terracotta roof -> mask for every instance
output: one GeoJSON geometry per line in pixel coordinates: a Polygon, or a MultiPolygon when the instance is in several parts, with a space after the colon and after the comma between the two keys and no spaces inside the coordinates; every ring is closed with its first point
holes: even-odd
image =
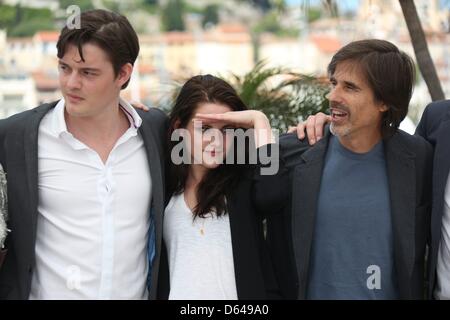
{"type": "Polygon", "coordinates": [[[60,32],[58,31],[38,31],[34,36],[35,39],[38,40],[45,42],[57,42],[60,32]]]}
{"type": "Polygon", "coordinates": [[[276,44],[283,43],[299,43],[299,41],[298,37],[279,37],[272,33],[263,33],[260,38],[260,42],[263,44],[278,43],[276,44]]]}
{"type": "Polygon", "coordinates": [[[56,90],[59,88],[59,84],[58,77],[54,74],[49,74],[42,71],[38,71],[33,73],[32,72],[32,77],[36,85],[36,89],[41,91],[56,90]]]}
{"type": "Polygon", "coordinates": [[[250,43],[251,39],[250,34],[246,33],[208,33],[203,36],[202,40],[205,41],[210,42],[231,43],[250,43]]]}
{"type": "Polygon", "coordinates": [[[7,39],[7,43],[30,43],[32,42],[32,38],[30,37],[8,37],[7,39]]]}
{"type": "Polygon", "coordinates": [[[161,34],[162,35],[139,36],[141,44],[156,44],[160,43],[169,44],[174,44],[178,43],[187,44],[191,44],[196,41],[209,42],[232,43],[246,43],[251,41],[250,34],[246,33],[224,33],[216,30],[203,33],[196,38],[193,33],[185,32],[169,32],[161,34]]]}
{"type": "Polygon", "coordinates": [[[156,71],[154,67],[152,65],[146,64],[139,64],[138,69],[140,74],[151,74],[155,72],[156,71]]]}
{"type": "Polygon", "coordinates": [[[186,32],[168,32],[163,34],[163,40],[164,40],[169,43],[180,42],[193,42],[194,39],[193,34],[186,32]]]}
{"type": "Polygon", "coordinates": [[[223,33],[248,33],[248,29],[245,25],[238,23],[222,23],[217,26],[217,30],[223,33]]]}
{"type": "Polygon", "coordinates": [[[314,35],[316,36],[311,36],[311,41],[317,46],[319,50],[325,53],[334,53],[338,51],[342,46],[340,40],[334,37],[328,36],[322,36],[314,35]]]}

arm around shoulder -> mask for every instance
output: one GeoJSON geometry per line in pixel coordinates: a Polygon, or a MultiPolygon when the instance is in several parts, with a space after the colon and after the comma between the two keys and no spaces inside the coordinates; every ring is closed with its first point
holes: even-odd
{"type": "Polygon", "coordinates": [[[310,147],[307,141],[299,141],[296,134],[287,134],[281,136],[278,143],[271,143],[258,148],[258,164],[255,168],[253,180],[252,197],[257,210],[266,216],[281,212],[285,205],[289,203],[292,191],[291,184],[291,173],[296,164],[300,161],[300,155],[310,147]]]}

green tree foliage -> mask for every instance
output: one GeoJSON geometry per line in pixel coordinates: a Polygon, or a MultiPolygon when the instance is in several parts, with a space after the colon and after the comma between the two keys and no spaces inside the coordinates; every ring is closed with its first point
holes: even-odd
{"type": "Polygon", "coordinates": [[[16,17],[16,8],[11,6],[5,5],[0,5],[0,27],[1,29],[13,27],[16,17]]]}
{"type": "MultiPolygon", "coordinates": [[[[329,92],[329,87],[327,83],[315,77],[293,72],[284,68],[276,67],[266,67],[265,63],[261,61],[255,65],[253,69],[246,74],[241,76],[235,74],[231,74],[231,80],[223,76],[219,76],[231,84],[244,102],[251,109],[260,110],[267,115],[273,128],[280,130],[280,133],[286,132],[290,125],[296,125],[300,121],[315,113],[328,111],[328,102],[325,95],[329,92]]],[[[180,79],[172,83],[173,89],[170,95],[170,99],[166,99],[157,103],[164,111],[169,112],[182,86],[188,79],[180,79]]]]}
{"type": "Polygon", "coordinates": [[[54,23],[51,21],[45,20],[31,19],[33,20],[25,21],[21,22],[20,24],[13,28],[12,28],[10,32],[8,32],[9,36],[14,37],[28,37],[33,35],[37,32],[43,30],[51,30],[55,29],[54,23]]]}
{"type": "Polygon", "coordinates": [[[183,15],[185,6],[182,0],[169,0],[166,6],[162,9],[161,16],[163,26],[165,31],[181,31],[185,30],[185,27],[183,19],[183,15]]]}
{"type": "Polygon", "coordinates": [[[202,22],[202,26],[204,27],[208,24],[216,25],[219,21],[219,8],[217,5],[213,4],[209,5],[207,5],[204,9],[202,22]]]}
{"type": "Polygon", "coordinates": [[[278,14],[274,11],[271,11],[264,16],[255,27],[255,31],[259,33],[260,32],[267,32],[276,33],[281,32],[282,28],[279,22],[279,18],[278,14]]]}
{"type": "Polygon", "coordinates": [[[42,9],[22,7],[19,5],[16,6],[0,5],[0,28],[6,28],[9,36],[14,36],[18,37],[34,35],[38,30],[50,30],[55,29],[53,13],[48,9],[42,9]]]}
{"type": "Polygon", "coordinates": [[[28,21],[32,20],[51,21],[53,22],[53,14],[50,9],[42,8],[42,9],[23,7],[17,6],[17,10],[16,12],[20,17],[20,22],[28,21]]]}
{"type": "Polygon", "coordinates": [[[283,27],[280,23],[280,16],[277,10],[275,9],[266,14],[256,23],[252,29],[253,33],[259,34],[263,32],[268,32],[273,33],[279,36],[289,36],[293,37],[298,36],[300,30],[292,28],[287,28],[283,27]]]}
{"type": "Polygon", "coordinates": [[[273,5],[271,0],[240,0],[240,2],[245,2],[250,4],[264,12],[268,12],[271,8],[272,10],[273,5]]]}
{"type": "Polygon", "coordinates": [[[61,9],[65,9],[72,5],[76,5],[81,9],[79,10],[84,11],[94,9],[94,5],[93,5],[91,0],[77,0],[76,2],[72,0],[59,0],[60,7],[61,9]]]}
{"type": "Polygon", "coordinates": [[[283,68],[269,68],[265,66],[264,62],[258,62],[251,71],[243,76],[232,75],[232,84],[240,96],[249,108],[260,110],[268,116],[271,122],[272,127],[280,130],[280,132],[285,132],[289,125],[294,125],[309,115],[320,111],[325,112],[328,108],[328,103],[325,96],[328,92],[328,86],[314,77],[292,72],[283,68]]]}
{"type": "Polygon", "coordinates": [[[142,9],[151,14],[158,14],[160,9],[160,7],[158,1],[159,0],[139,0],[142,1],[139,5],[138,3],[138,7],[136,10],[142,9]]]}
{"type": "Polygon", "coordinates": [[[321,18],[321,10],[318,8],[309,8],[308,11],[308,22],[313,22],[321,18]]]}

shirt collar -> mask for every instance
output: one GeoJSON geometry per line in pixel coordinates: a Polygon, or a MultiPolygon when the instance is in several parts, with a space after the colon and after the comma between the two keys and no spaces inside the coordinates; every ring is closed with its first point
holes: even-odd
{"type": "Polygon", "coordinates": [[[65,106],[65,101],[63,97],[57,104],[54,109],[52,117],[52,128],[55,135],[58,136],[64,132],[68,132],[67,127],[65,120],[64,114],[65,106]]]}
{"type": "Polygon", "coordinates": [[[136,129],[137,129],[141,126],[142,122],[141,118],[134,107],[127,101],[126,100],[119,97],[119,103],[126,115],[131,125],[136,129]]]}
{"type": "MultiPolygon", "coordinates": [[[[53,131],[57,137],[64,133],[69,133],[67,129],[64,112],[65,110],[65,101],[63,97],[56,105],[53,113],[52,126],[53,131]]],[[[127,117],[131,127],[137,130],[141,126],[142,122],[141,118],[134,107],[132,107],[130,103],[123,99],[119,97],[119,104],[121,108],[127,117]]]]}

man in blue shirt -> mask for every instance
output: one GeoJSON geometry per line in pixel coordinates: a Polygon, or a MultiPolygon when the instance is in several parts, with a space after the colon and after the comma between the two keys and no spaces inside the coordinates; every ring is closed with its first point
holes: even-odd
{"type": "Polygon", "coordinates": [[[307,141],[300,141],[293,133],[280,138],[282,171],[290,171],[291,197],[283,215],[275,216],[268,220],[268,241],[275,255],[281,288],[286,298],[317,299],[422,299],[424,295],[424,266],[430,216],[430,203],[432,148],[423,138],[409,135],[397,128],[406,115],[413,88],[414,64],[408,56],[391,43],[381,40],[354,41],[340,49],[333,57],[328,67],[331,90],[328,96],[330,105],[331,123],[326,129],[324,138],[311,147],[307,141]],[[285,240],[291,244],[291,253],[282,250],[285,240]],[[280,226],[288,232],[279,232],[280,226]]]}

